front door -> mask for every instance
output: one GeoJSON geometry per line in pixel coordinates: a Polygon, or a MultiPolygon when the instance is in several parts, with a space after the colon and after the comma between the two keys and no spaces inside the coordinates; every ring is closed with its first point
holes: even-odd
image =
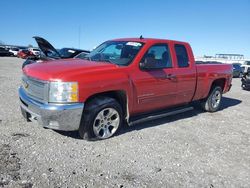
{"type": "Polygon", "coordinates": [[[155,110],[175,105],[176,101],[177,81],[174,74],[174,70],[172,67],[172,60],[170,54],[169,48],[167,44],[157,44],[150,47],[140,62],[146,66],[139,68],[142,70],[136,71],[136,75],[131,74],[135,87],[134,87],[136,95],[136,101],[134,101],[134,113],[138,113],[143,112],[155,110]]]}

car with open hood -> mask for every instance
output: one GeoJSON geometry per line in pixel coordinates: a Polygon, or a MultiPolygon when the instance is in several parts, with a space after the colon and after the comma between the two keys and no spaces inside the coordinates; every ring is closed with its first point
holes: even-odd
{"type": "Polygon", "coordinates": [[[23,63],[22,68],[23,68],[27,65],[32,64],[38,62],[46,61],[50,60],[63,59],[73,58],[81,53],[85,53],[86,54],[91,53],[87,50],[78,49],[72,48],[67,48],[57,49],[46,40],[43,38],[42,37],[34,36],[33,38],[35,39],[37,43],[39,48],[40,48],[41,52],[39,56],[26,59],[27,60],[23,63]]]}

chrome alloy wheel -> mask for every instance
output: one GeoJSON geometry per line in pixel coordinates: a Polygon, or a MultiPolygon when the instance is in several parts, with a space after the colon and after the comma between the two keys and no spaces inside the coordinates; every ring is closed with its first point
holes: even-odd
{"type": "Polygon", "coordinates": [[[222,95],[221,95],[220,91],[216,90],[212,96],[212,97],[211,101],[212,99],[211,103],[212,101],[212,106],[213,108],[217,108],[219,106],[221,99],[222,95]]]}
{"type": "Polygon", "coordinates": [[[94,121],[93,128],[93,129],[95,136],[101,139],[105,139],[111,137],[117,130],[119,126],[120,122],[120,118],[119,114],[117,110],[113,108],[104,108],[106,109],[102,109],[97,115],[94,121]]]}

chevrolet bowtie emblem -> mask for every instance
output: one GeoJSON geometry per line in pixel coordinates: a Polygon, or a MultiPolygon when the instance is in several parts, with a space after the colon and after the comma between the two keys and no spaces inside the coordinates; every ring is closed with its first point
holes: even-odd
{"type": "Polygon", "coordinates": [[[26,87],[26,90],[29,86],[28,82],[27,81],[23,81],[23,85],[25,89],[26,87]]]}

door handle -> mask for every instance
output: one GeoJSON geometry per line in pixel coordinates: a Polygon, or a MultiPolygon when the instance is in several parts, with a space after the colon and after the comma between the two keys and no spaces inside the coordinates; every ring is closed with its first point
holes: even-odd
{"type": "Polygon", "coordinates": [[[170,79],[168,80],[176,79],[176,75],[170,74],[169,74],[165,76],[165,79],[170,79]]]}

